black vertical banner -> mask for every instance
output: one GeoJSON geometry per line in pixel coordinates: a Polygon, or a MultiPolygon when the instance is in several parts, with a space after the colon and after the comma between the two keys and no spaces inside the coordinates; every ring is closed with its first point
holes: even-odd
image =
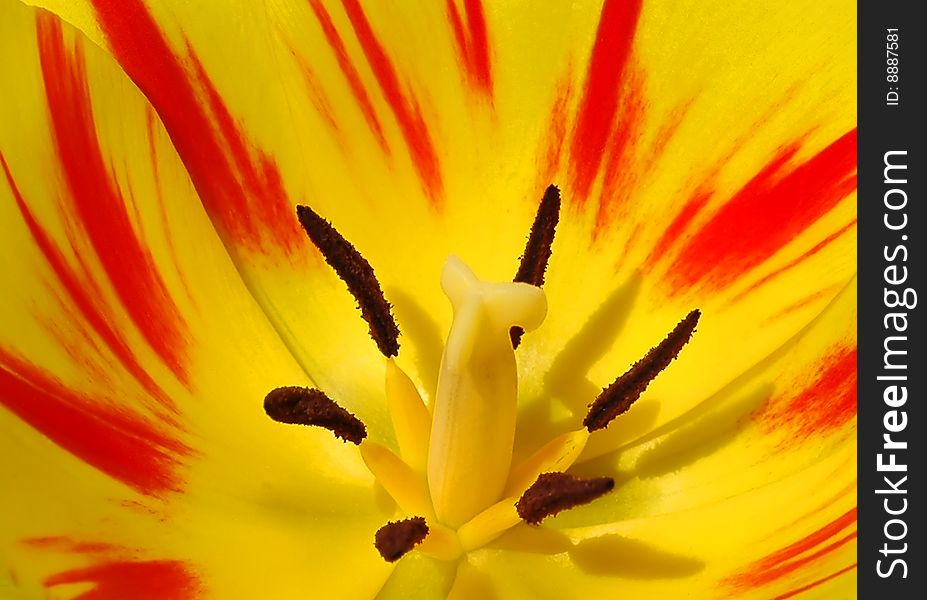
{"type": "Polygon", "coordinates": [[[927,64],[923,53],[927,24],[914,10],[921,3],[862,0],[858,5],[858,135],[859,291],[858,502],[858,598],[924,599],[927,588],[924,518],[927,496],[923,492],[927,467],[927,409],[927,368],[923,302],[927,302],[924,285],[927,263],[923,249],[927,228],[924,206],[924,182],[927,178],[924,138],[926,105],[922,82],[927,64]]]}

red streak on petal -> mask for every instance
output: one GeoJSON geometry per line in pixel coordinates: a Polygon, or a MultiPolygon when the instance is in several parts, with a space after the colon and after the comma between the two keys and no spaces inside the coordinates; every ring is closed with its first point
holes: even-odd
{"type": "Polygon", "coordinates": [[[352,94],[368,126],[384,154],[389,155],[390,150],[378,117],[369,96],[368,92],[362,82],[357,68],[351,61],[344,43],[335,26],[329,14],[320,0],[307,0],[317,19],[327,42],[334,54],[339,67],[346,79],[352,94]]]}
{"type": "Polygon", "coordinates": [[[606,0],[602,10],[584,87],[584,91],[571,143],[572,175],[572,188],[580,199],[587,198],[607,149],[606,145],[615,123],[623,77],[632,52],[634,34],[641,9],[641,0],[606,0]]]}
{"type": "Polygon", "coordinates": [[[83,583],[94,583],[93,588],[75,597],[75,600],[125,600],[130,598],[134,600],[191,600],[200,594],[200,582],[184,562],[169,560],[153,560],[151,561],[113,561],[85,568],[71,570],[58,573],[46,579],[42,584],[48,588],[64,584],[83,583]]]}
{"type": "Polygon", "coordinates": [[[459,9],[458,9],[456,0],[446,0],[446,8],[459,58],[466,68],[470,62],[468,42],[464,24],[459,9]]]}
{"type": "Polygon", "coordinates": [[[607,156],[603,172],[603,180],[593,238],[596,239],[607,230],[634,188],[635,176],[638,170],[634,168],[632,148],[638,140],[644,112],[641,86],[635,85],[622,97],[620,107],[616,112],[616,122],[613,133],[608,142],[607,156]]]}
{"type": "MultiPolygon", "coordinates": [[[[289,204],[280,174],[271,158],[262,151],[252,151],[238,125],[200,61],[192,49],[188,47],[188,54],[196,77],[205,96],[226,147],[228,154],[246,198],[260,199],[259,209],[261,213],[261,219],[271,230],[281,233],[291,230],[295,231],[297,221],[293,217],[293,207],[289,204]]],[[[285,246],[287,250],[294,251],[299,248],[303,238],[294,239],[285,233],[278,243],[285,246]]],[[[252,204],[250,210],[259,208],[252,204]]]]}
{"type": "Polygon", "coordinates": [[[342,4],[366,58],[383,94],[395,117],[407,146],[414,166],[417,171],[426,193],[436,207],[441,203],[444,190],[439,159],[417,100],[412,93],[404,93],[394,66],[373,30],[363,9],[357,0],[342,0],[342,4]]]}
{"type": "MultiPolygon", "coordinates": [[[[556,183],[555,177],[560,167],[564,141],[567,137],[567,130],[568,110],[573,93],[573,89],[571,85],[572,75],[569,71],[558,86],[551,109],[548,121],[549,129],[543,138],[541,143],[538,162],[540,166],[539,171],[539,177],[535,185],[535,189],[543,189],[552,183],[556,183]]],[[[575,205],[575,197],[564,198],[569,205],[575,205]]]]}
{"type": "Polygon", "coordinates": [[[787,435],[786,444],[793,444],[812,437],[818,437],[825,433],[839,428],[852,420],[856,415],[857,373],[857,350],[855,346],[836,350],[826,356],[815,370],[816,376],[805,382],[804,388],[792,397],[774,399],[766,408],[755,415],[754,419],[768,431],[787,435]]]}
{"type": "Polygon", "coordinates": [[[192,303],[196,303],[191,286],[181,265],[171,232],[171,225],[168,215],[161,180],[157,144],[156,113],[150,105],[146,109],[146,134],[148,141],[148,148],[161,220],[161,228],[165,233],[165,237],[174,266],[188,298],[192,303]]]}
{"type": "Polygon", "coordinates": [[[679,292],[700,284],[715,291],[725,288],[743,274],[769,258],[832,208],[856,188],[856,132],[854,128],[800,165],[793,166],[789,164],[799,150],[797,143],[785,148],[725,204],[689,239],[669,270],[668,276],[673,292],[679,292]]]}
{"type": "Polygon", "coordinates": [[[0,153],[0,162],[18,208],[33,239],[73,304],[83,318],[97,334],[122,365],[159,404],[173,413],[177,412],[174,402],[141,365],[124,338],[110,324],[116,321],[111,312],[102,302],[100,293],[94,291],[94,287],[83,284],[51,237],[39,223],[29,209],[15,182],[2,153],[0,153]]]}
{"type": "Polygon", "coordinates": [[[667,256],[671,249],[681,241],[681,237],[693,219],[705,206],[712,197],[712,191],[696,190],[666,229],[644,262],[645,269],[652,271],[657,263],[667,256]]]}
{"type": "MultiPolygon", "coordinates": [[[[57,289],[49,289],[49,300],[55,299],[61,314],[55,314],[51,311],[45,312],[34,311],[33,315],[35,319],[54,339],[60,349],[67,353],[73,364],[81,371],[85,378],[102,388],[113,389],[113,380],[114,370],[111,361],[99,359],[104,356],[104,351],[93,331],[86,327],[83,317],[57,289]]],[[[176,412],[165,414],[158,402],[146,402],[146,407],[157,413],[167,424],[174,425],[176,412]]],[[[45,287],[52,288],[49,282],[45,287]]],[[[148,400],[147,395],[144,400],[148,400]]]]}
{"type": "Polygon", "coordinates": [[[297,58],[301,70],[308,95],[316,111],[325,123],[331,134],[339,143],[343,148],[344,144],[338,123],[334,116],[333,106],[319,78],[311,67],[307,62],[297,58]]]}
{"type": "Polygon", "coordinates": [[[781,595],[775,597],[771,600],[786,600],[794,597],[809,590],[819,586],[838,577],[843,574],[857,568],[857,565],[854,563],[835,572],[825,577],[819,579],[781,595]]]}
{"type": "Polygon", "coordinates": [[[843,288],[843,284],[836,284],[818,290],[807,295],[795,302],[786,306],[774,314],[764,319],[764,323],[770,323],[825,299],[831,299],[843,288]]]}
{"type": "Polygon", "coordinates": [[[47,551],[69,552],[94,556],[101,555],[126,554],[132,552],[129,548],[105,542],[91,542],[77,541],[65,536],[45,536],[29,538],[22,540],[22,544],[31,548],[47,551]]]}
{"type": "Polygon", "coordinates": [[[753,588],[769,584],[836,550],[857,537],[855,530],[838,538],[836,536],[845,529],[855,524],[857,520],[857,509],[853,508],[836,519],[800,540],[753,563],[742,572],[725,579],[724,584],[738,589],[753,588]]]}
{"type": "Polygon", "coordinates": [[[484,8],[480,0],[464,0],[464,9],[466,13],[466,25],[459,11],[456,0],[446,0],[446,7],[453,32],[458,58],[474,87],[488,97],[492,97],[493,85],[488,34],[484,8]]]}
{"type": "Polygon", "coordinates": [[[0,403],[22,420],[39,431],[57,445],[93,467],[147,495],[157,496],[165,492],[180,489],[181,481],[175,471],[179,465],[178,457],[190,454],[190,450],[182,443],[157,430],[141,415],[128,409],[74,392],[36,367],[21,360],[0,349],[0,403]]]}
{"type": "Polygon", "coordinates": [[[492,95],[492,78],[488,35],[484,9],[481,0],[464,0],[465,9],[469,27],[471,52],[470,53],[471,60],[470,69],[481,89],[488,95],[492,95]]]}
{"type": "Polygon", "coordinates": [[[854,531],[841,537],[813,552],[807,555],[788,563],[782,564],[763,573],[754,580],[752,586],[759,586],[781,578],[791,574],[797,570],[814,561],[823,557],[840,548],[849,542],[857,538],[858,532],[854,531]]]}
{"type": "Polygon", "coordinates": [[[810,249],[802,254],[798,257],[761,278],[731,299],[730,303],[735,303],[751,292],[753,292],[782,274],[797,266],[807,259],[811,258],[845,233],[851,230],[856,225],[857,221],[855,218],[848,223],[823,239],[810,249]]]}
{"type": "Polygon", "coordinates": [[[60,23],[52,17],[40,17],[36,23],[43,77],[57,154],[70,192],[70,202],[125,310],[150,346],[180,381],[188,383],[189,377],[186,371],[186,324],[158,272],[152,256],[134,231],[125,201],[106,163],[97,138],[82,53],[78,45],[73,54],[65,48],[60,23]]]}
{"type": "MultiPolygon", "coordinates": [[[[618,257],[613,266],[613,271],[618,272],[625,267],[629,263],[630,253],[630,249],[634,248],[641,238],[643,229],[643,223],[637,222],[629,234],[622,250],[618,252],[618,257]]],[[[635,266],[631,268],[636,268],[636,264],[635,266]]]]}
{"type": "Polygon", "coordinates": [[[266,251],[273,246],[283,250],[291,257],[298,256],[306,241],[292,213],[292,203],[287,200],[276,165],[262,151],[251,152],[251,148],[212,82],[192,56],[198,72],[190,74],[172,50],[142,0],[92,0],[101,27],[111,48],[121,65],[154,106],[184,163],[207,212],[226,241],[241,245],[252,251],[266,251]],[[199,98],[194,82],[206,97],[206,106],[199,98]]]}
{"type": "Polygon", "coordinates": [[[646,159],[646,163],[644,170],[649,172],[656,166],[658,159],[662,157],[669,143],[675,136],[679,128],[686,117],[692,105],[693,99],[683,103],[671,111],[664,120],[657,133],[655,139],[646,159]]]}

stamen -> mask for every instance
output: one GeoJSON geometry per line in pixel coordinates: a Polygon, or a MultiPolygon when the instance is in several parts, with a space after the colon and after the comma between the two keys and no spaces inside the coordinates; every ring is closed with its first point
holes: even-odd
{"type": "MultiPolygon", "coordinates": [[[[546,268],[552,252],[552,244],[559,219],[560,199],[559,189],[554,185],[550,185],[542,198],[516,275],[513,281],[531,284],[539,287],[543,285],[546,268]]],[[[525,329],[515,326],[510,331],[513,348],[517,348],[525,329]]]]}
{"type": "Polygon", "coordinates": [[[541,474],[535,482],[524,493],[516,504],[517,513],[527,523],[537,525],[545,518],[556,514],[564,510],[591,502],[613,489],[615,481],[609,477],[582,479],[560,472],[541,474]]]}
{"type": "Polygon", "coordinates": [[[424,517],[414,517],[400,521],[387,523],[378,530],[375,535],[375,546],[383,558],[390,563],[396,561],[424,540],[428,534],[429,530],[424,517]]]}
{"type": "Polygon", "coordinates": [[[298,219],[312,241],[322,254],[326,261],[346,284],[350,292],[358,303],[364,320],[368,323],[370,334],[381,352],[386,357],[398,355],[399,346],[398,342],[399,330],[371,265],[332,225],[306,206],[298,205],[297,210],[298,219]]]}
{"type": "Polygon", "coordinates": [[[289,386],[277,388],[268,393],[264,400],[264,408],[267,415],[277,422],[293,424],[319,426],[330,430],[338,437],[358,445],[366,436],[366,428],[360,420],[329,398],[320,390],[301,387],[289,386]]]}
{"type": "Polygon", "coordinates": [[[667,367],[691,338],[700,317],[700,311],[697,309],[692,311],[674,328],[660,344],[648,351],[646,355],[604,390],[591,405],[583,424],[590,432],[604,428],[617,416],[626,412],[656,377],[661,372],[667,367]]]}

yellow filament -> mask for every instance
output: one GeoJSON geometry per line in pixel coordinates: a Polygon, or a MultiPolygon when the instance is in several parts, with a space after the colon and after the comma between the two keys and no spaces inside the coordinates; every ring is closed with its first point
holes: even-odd
{"type": "Polygon", "coordinates": [[[537,477],[542,473],[556,471],[564,472],[572,465],[582,452],[589,437],[589,432],[583,428],[577,431],[569,432],[561,435],[549,442],[512,470],[505,488],[505,495],[516,495],[521,493],[536,481],[537,477]]]}
{"type": "Polygon", "coordinates": [[[439,524],[429,523],[429,531],[428,535],[418,548],[418,549],[435,558],[441,560],[453,560],[459,557],[463,552],[463,548],[456,532],[439,524]]]}
{"type": "Polygon", "coordinates": [[[405,514],[422,516],[429,520],[434,516],[429,499],[426,485],[422,474],[415,471],[387,448],[377,443],[364,441],[360,446],[361,455],[368,469],[396,502],[405,514]]]}
{"type": "Polygon", "coordinates": [[[515,496],[511,496],[500,501],[483,511],[458,529],[457,535],[464,550],[468,552],[481,547],[495,539],[512,527],[520,523],[521,519],[518,514],[515,505],[519,498],[515,496]]]}
{"type": "Polygon", "coordinates": [[[403,459],[409,466],[418,471],[424,472],[426,464],[431,425],[431,416],[415,386],[406,374],[390,358],[387,362],[386,379],[386,396],[391,419],[403,459]]]}

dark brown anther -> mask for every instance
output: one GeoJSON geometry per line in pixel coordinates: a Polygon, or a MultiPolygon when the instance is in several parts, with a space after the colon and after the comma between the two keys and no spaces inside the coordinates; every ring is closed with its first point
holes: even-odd
{"type": "Polygon", "coordinates": [[[645,390],[651,381],[668,366],[690,339],[698,322],[701,313],[697,309],[692,311],[672,330],[662,342],[650,350],[626,372],[620,376],[597,397],[590,407],[583,424],[590,432],[604,428],[617,416],[626,412],[645,390]]]}
{"type": "Polygon", "coordinates": [[[394,562],[410,551],[428,535],[429,529],[423,517],[414,517],[400,521],[387,523],[378,530],[375,535],[375,546],[383,558],[389,562],[394,562]]]}
{"type": "Polygon", "coordinates": [[[528,283],[539,287],[543,285],[546,268],[552,252],[552,246],[558,221],[561,200],[559,190],[555,185],[550,185],[546,190],[539,205],[519,267],[514,281],[528,283]]]}
{"type": "MultiPolygon", "coordinates": [[[[549,185],[542,198],[531,229],[524,253],[521,258],[520,265],[513,281],[527,283],[539,287],[543,286],[545,273],[552,250],[552,246],[558,221],[561,201],[559,190],[555,185],[549,185]]],[[[510,332],[513,347],[517,348],[524,333],[523,329],[519,327],[513,327],[510,332]]]]}
{"type": "Polygon", "coordinates": [[[588,503],[600,497],[614,488],[614,480],[609,477],[581,479],[562,472],[543,473],[523,494],[515,506],[520,517],[527,523],[537,525],[545,518],[556,514],[564,510],[588,503]]]}
{"type": "Polygon", "coordinates": [[[371,265],[329,222],[322,218],[309,207],[300,205],[297,209],[298,219],[312,241],[322,254],[326,261],[346,284],[350,292],[358,303],[364,320],[368,323],[370,334],[382,354],[388,357],[397,355],[399,348],[398,340],[399,330],[371,265]]]}
{"type": "Polygon", "coordinates": [[[360,420],[329,398],[321,391],[316,389],[290,386],[277,388],[268,393],[264,400],[264,408],[267,415],[275,421],[282,423],[317,426],[328,429],[344,440],[359,445],[366,436],[366,428],[360,420]]]}

